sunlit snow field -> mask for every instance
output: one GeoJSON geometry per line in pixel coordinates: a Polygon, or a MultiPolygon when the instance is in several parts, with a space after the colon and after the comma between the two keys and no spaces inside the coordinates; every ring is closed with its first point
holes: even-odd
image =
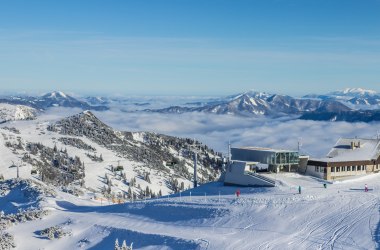
{"type": "Polygon", "coordinates": [[[129,244],[133,243],[134,249],[343,249],[377,249],[379,245],[379,216],[380,174],[375,174],[349,181],[331,184],[325,189],[322,182],[310,177],[284,173],[271,176],[278,181],[275,188],[241,188],[241,195],[238,199],[234,194],[236,187],[225,187],[220,183],[210,183],[192,190],[188,190],[180,195],[165,197],[158,199],[115,205],[102,204],[82,197],[78,198],[59,192],[56,198],[50,197],[43,202],[43,206],[51,211],[50,215],[39,221],[28,222],[11,227],[8,231],[15,235],[18,249],[112,249],[116,238],[129,244]],[[63,225],[72,232],[72,236],[53,240],[48,240],[37,235],[38,230],[55,225],[63,225]],[[374,191],[364,192],[364,184],[374,191]],[[298,185],[302,186],[302,193],[298,194],[298,185]]]}

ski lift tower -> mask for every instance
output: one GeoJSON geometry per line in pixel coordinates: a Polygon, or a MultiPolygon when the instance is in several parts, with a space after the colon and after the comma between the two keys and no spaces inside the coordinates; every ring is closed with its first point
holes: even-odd
{"type": "Polygon", "coordinates": [[[195,150],[194,152],[194,188],[198,187],[197,186],[197,154],[195,150]]]}

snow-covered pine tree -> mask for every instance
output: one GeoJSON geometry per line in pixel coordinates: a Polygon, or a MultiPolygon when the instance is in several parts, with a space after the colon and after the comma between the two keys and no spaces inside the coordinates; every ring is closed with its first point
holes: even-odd
{"type": "Polygon", "coordinates": [[[127,247],[126,242],[124,239],[122,245],[121,249],[123,250],[127,250],[127,247]]]}
{"type": "Polygon", "coordinates": [[[116,237],[115,243],[114,250],[120,250],[119,242],[117,238],[116,237]]]}

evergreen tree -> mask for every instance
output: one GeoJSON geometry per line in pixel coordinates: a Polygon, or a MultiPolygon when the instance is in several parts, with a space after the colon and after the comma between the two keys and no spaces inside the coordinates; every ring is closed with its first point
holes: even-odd
{"type": "Polygon", "coordinates": [[[148,197],[150,197],[150,191],[149,186],[146,186],[145,192],[145,196],[148,197]]]}
{"type": "Polygon", "coordinates": [[[122,248],[120,249],[124,250],[128,250],[125,239],[122,244],[122,248]]]}
{"type": "Polygon", "coordinates": [[[128,198],[131,199],[132,197],[132,191],[130,186],[129,185],[128,192],[128,198]]]}
{"type": "Polygon", "coordinates": [[[151,183],[149,175],[149,173],[145,173],[144,178],[145,181],[149,183],[151,183]]]}
{"type": "Polygon", "coordinates": [[[119,243],[118,239],[116,237],[115,244],[115,248],[113,249],[117,250],[120,250],[119,243]]]}

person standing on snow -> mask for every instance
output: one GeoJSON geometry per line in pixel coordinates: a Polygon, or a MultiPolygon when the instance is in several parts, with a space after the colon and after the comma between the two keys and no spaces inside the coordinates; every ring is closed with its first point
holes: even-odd
{"type": "Polygon", "coordinates": [[[301,186],[298,187],[299,194],[301,194],[301,186]]]}
{"type": "Polygon", "coordinates": [[[366,183],[365,186],[365,192],[368,192],[368,187],[366,183]]]}
{"type": "Polygon", "coordinates": [[[240,189],[237,189],[236,193],[237,199],[240,195],[240,189]]]}

